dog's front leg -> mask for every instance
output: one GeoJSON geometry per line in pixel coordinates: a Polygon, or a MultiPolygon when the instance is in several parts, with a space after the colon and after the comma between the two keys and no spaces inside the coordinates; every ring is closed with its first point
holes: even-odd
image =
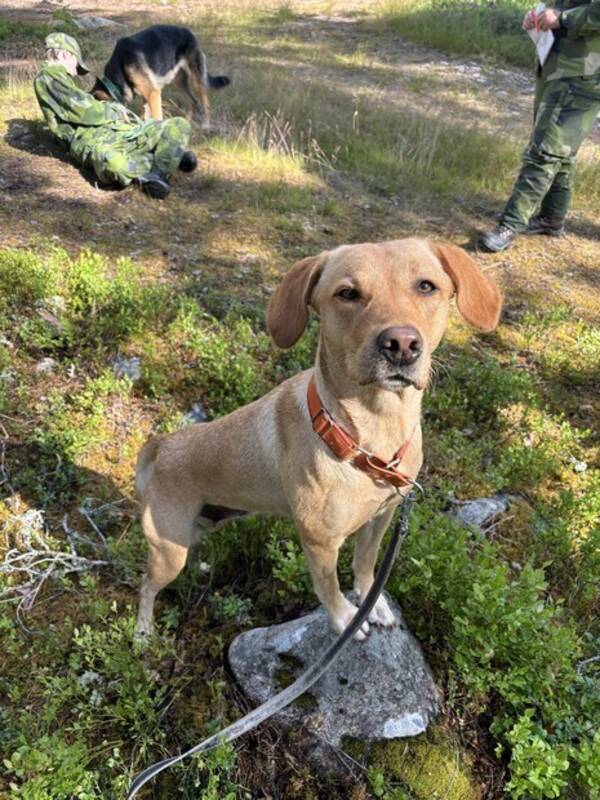
{"type": "MultiPolygon", "coordinates": [[[[338,539],[317,539],[300,531],[300,536],[317,596],[327,610],[332,626],[336,632],[340,633],[349,625],[358,608],[348,600],[340,590],[337,572],[337,564],[339,549],[345,537],[338,539]]],[[[369,630],[369,622],[364,622],[360,629],[355,635],[355,639],[360,640],[364,639],[369,630]]]]}
{"type": "MultiPolygon", "coordinates": [[[[374,581],[374,572],[377,556],[381,542],[391,520],[393,513],[393,509],[381,513],[362,526],[356,533],[355,546],[353,561],[354,581],[354,589],[361,603],[364,599],[374,581]]],[[[369,615],[368,620],[374,624],[389,627],[395,625],[395,619],[383,594],[381,594],[369,615]]]]}

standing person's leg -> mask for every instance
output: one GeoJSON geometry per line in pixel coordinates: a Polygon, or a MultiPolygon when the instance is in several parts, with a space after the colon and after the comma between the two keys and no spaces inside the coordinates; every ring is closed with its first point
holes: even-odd
{"type": "Polygon", "coordinates": [[[600,72],[593,76],[571,79],[572,100],[562,110],[561,121],[564,143],[572,148],[572,157],[565,160],[557,172],[553,182],[542,202],[538,219],[545,220],[553,226],[563,225],[569,208],[576,167],[576,156],[582,142],[592,127],[600,111],[600,72]]]}
{"type": "Polygon", "coordinates": [[[531,218],[541,203],[544,215],[551,213],[554,221],[560,213],[564,219],[568,206],[576,155],[580,145],[593,123],[600,108],[600,75],[590,78],[571,78],[547,82],[536,95],[539,100],[532,137],[523,157],[523,164],[509,200],[501,217],[499,227],[482,237],[481,244],[487,249],[494,251],[503,250],[512,244],[516,234],[525,231],[531,218]]]}

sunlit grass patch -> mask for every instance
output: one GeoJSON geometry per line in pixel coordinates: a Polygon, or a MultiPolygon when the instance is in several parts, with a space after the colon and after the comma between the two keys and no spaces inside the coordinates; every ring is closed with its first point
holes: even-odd
{"type": "Polygon", "coordinates": [[[11,69],[4,75],[0,75],[0,121],[5,122],[17,111],[27,114],[28,119],[37,117],[37,105],[33,103],[32,81],[23,77],[23,71],[11,69]]]}
{"type": "Polygon", "coordinates": [[[527,66],[533,64],[533,48],[529,39],[521,29],[522,16],[530,6],[525,0],[502,0],[496,3],[481,2],[477,0],[450,0],[440,3],[435,0],[384,0],[376,11],[378,23],[408,39],[450,51],[472,56],[476,55],[491,57],[498,61],[527,66]]]}

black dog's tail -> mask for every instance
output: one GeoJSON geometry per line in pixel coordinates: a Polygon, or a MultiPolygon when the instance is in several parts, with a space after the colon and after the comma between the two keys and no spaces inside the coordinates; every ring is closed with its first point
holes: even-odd
{"type": "Polygon", "coordinates": [[[198,76],[204,85],[211,89],[217,90],[228,86],[231,82],[227,76],[213,76],[208,73],[207,68],[205,55],[196,42],[194,40],[194,47],[189,59],[190,63],[195,69],[198,76]]]}
{"type": "Polygon", "coordinates": [[[217,90],[225,87],[230,85],[231,81],[229,77],[223,75],[219,76],[213,76],[207,73],[208,84],[211,89],[217,90]]]}

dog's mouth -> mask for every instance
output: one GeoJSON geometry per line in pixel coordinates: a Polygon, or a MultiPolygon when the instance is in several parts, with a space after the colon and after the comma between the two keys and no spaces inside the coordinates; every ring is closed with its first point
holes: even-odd
{"type": "Polygon", "coordinates": [[[411,386],[415,388],[419,388],[416,381],[402,373],[391,374],[393,375],[382,376],[378,381],[383,384],[387,384],[396,385],[404,387],[411,386]]]}
{"type": "Polygon", "coordinates": [[[404,388],[412,387],[421,391],[424,387],[418,380],[402,372],[397,372],[389,374],[373,374],[359,383],[364,386],[371,384],[376,384],[385,389],[397,392],[404,388]]]}

